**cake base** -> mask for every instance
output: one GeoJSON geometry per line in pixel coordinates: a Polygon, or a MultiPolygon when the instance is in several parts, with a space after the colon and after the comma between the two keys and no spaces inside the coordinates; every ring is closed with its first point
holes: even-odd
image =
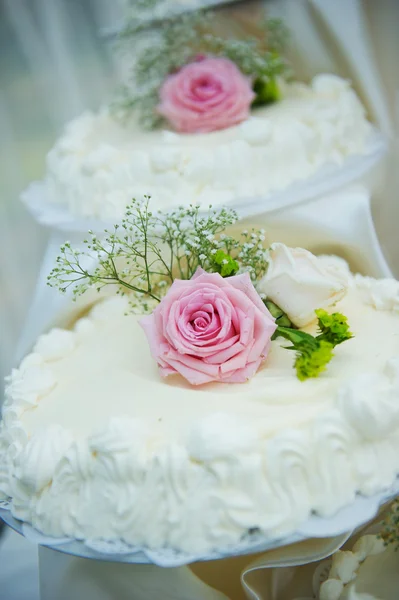
{"type": "MultiPolygon", "coordinates": [[[[331,546],[340,547],[349,536],[351,531],[363,526],[375,517],[381,507],[399,495],[399,476],[394,484],[385,492],[368,497],[358,495],[353,504],[339,511],[334,517],[326,518],[313,515],[298,528],[294,534],[278,539],[268,539],[260,536],[251,540],[247,540],[237,546],[205,554],[190,555],[172,550],[151,551],[143,548],[134,548],[124,543],[111,543],[100,540],[93,540],[84,542],[65,538],[53,538],[45,536],[29,525],[14,518],[9,509],[0,506],[0,518],[12,528],[32,542],[67,555],[101,561],[135,564],[151,564],[167,568],[173,568],[197,562],[219,560],[244,555],[267,552],[313,539],[328,540],[322,552],[325,557],[332,553],[331,546]]],[[[313,560],[322,560],[319,555],[313,560]]]]}

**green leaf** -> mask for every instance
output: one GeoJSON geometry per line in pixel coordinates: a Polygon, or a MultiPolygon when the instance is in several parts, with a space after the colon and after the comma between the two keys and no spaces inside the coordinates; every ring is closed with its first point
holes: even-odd
{"type": "Polygon", "coordinates": [[[279,326],[278,325],[276,332],[276,337],[282,337],[293,343],[293,347],[288,349],[297,349],[297,344],[307,344],[312,347],[317,347],[317,343],[316,339],[312,335],[307,333],[300,330],[279,326]]]}
{"type": "MultiPolygon", "coordinates": [[[[290,320],[287,315],[283,312],[281,308],[276,305],[275,303],[268,299],[264,300],[265,305],[271,314],[275,319],[277,325],[281,327],[292,328],[293,326],[290,320]]],[[[278,336],[275,333],[274,339],[278,336]]]]}
{"type": "Polygon", "coordinates": [[[293,326],[290,320],[286,314],[284,313],[283,315],[276,320],[278,326],[289,328],[293,328],[293,326]]]}
{"type": "Polygon", "coordinates": [[[212,257],[212,261],[215,271],[219,273],[223,277],[227,277],[235,275],[239,269],[239,265],[237,261],[233,259],[230,255],[226,254],[223,250],[218,250],[212,257]]]}
{"type": "Polygon", "coordinates": [[[275,303],[268,299],[267,298],[264,302],[264,303],[271,314],[276,320],[283,316],[285,314],[275,303]]]}

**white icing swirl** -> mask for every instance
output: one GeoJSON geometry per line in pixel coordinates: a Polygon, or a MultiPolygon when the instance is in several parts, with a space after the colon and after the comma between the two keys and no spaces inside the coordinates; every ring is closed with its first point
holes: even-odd
{"type": "Polygon", "coordinates": [[[349,423],[359,434],[364,440],[375,440],[384,438],[399,427],[399,359],[393,359],[388,362],[384,373],[380,374],[373,373],[360,375],[356,377],[344,387],[340,391],[337,398],[337,406],[349,423]]]}
{"type": "Polygon", "coordinates": [[[23,487],[27,495],[41,491],[45,486],[49,484],[53,476],[58,463],[72,443],[73,439],[70,433],[62,427],[58,425],[52,425],[36,433],[28,442],[16,461],[16,474],[18,481],[23,487]]]}
{"type": "Polygon", "coordinates": [[[270,533],[277,536],[284,535],[287,531],[291,531],[301,522],[305,519],[308,514],[311,493],[309,484],[310,472],[312,468],[311,447],[306,432],[292,430],[283,433],[275,437],[267,444],[265,469],[267,470],[270,497],[267,502],[268,510],[262,521],[263,527],[270,533]]]}
{"type": "Polygon", "coordinates": [[[235,456],[252,450],[256,445],[257,439],[256,434],[256,430],[244,423],[240,422],[238,418],[227,414],[219,413],[215,413],[210,415],[199,422],[192,430],[189,437],[187,446],[191,456],[196,460],[205,461],[224,459],[234,460],[235,456]]]}
{"type": "Polygon", "coordinates": [[[388,278],[376,280],[370,277],[366,277],[359,275],[355,275],[355,280],[356,286],[361,296],[362,301],[372,306],[378,310],[399,311],[399,283],[397,280],[388,278]]]}
{"type": "Polygon", "coordinates": [[[74,331],[77,335],[79,337],[83,337],[90,334],[95,328],[95,327],[92,320],[88,318],[80,318],[76,323],[74,327],[74,331]]]}
{"type": "Polygon", "coordinates": [[[91,321],[95,323],[97,321],[106,321],[114,316],[123,313],[129,310],[129,299],[125,296],[113,296],[105,299],[96,304],[91,311],[90,316],[91,321]]]}
{"type": "Polygon", "coordinates": [[[23,361],[19,369],[13,369],[10,376],[6,378],[6,390],[5,388],[6,402],[9,398],[19,406],[35,405],[39,399],[50,391],[57,383],[54,375],[50,368],[46,367],[43,363],[43,358],[37,354],[30,354],[23,361]]]}
{"type": "Polygon", "coordinates": [[[46,361],[54,361],[62,358],[74,350],[76,339],[72,332],[57,328],[53,328],[50,332],[40,336],[34,348],[33,352],[39,354],[46,361]]]}
{"type": "Polygon", "coordinates": [[[352,466],[353,440],[350,430],[338,412],[332,411],[318,418],[313,423],[311,432],[313,445],[314,469],[310,470],[311,475],[313,502],[314,508],[323,516],[331,516],[340,508],[353,502],[358,482],[354,479],[352,466]],[[330,467],[334,464],[334,468],[330,467]]]}

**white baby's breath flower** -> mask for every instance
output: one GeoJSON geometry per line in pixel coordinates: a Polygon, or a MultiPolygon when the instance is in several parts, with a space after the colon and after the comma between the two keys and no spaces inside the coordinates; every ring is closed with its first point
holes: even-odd
{"type": "Polygon", "coordinates": [[[204,254],[200,254],[199,257],[200,260],[204,260],[206,259],[206,255],[204,254]]]}

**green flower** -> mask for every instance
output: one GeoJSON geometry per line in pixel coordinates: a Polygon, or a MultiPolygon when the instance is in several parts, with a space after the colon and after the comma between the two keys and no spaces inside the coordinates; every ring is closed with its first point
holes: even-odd
{"type": "Polygon", "coordinates": [[[337,345],[353,337],[353,335],[349,328],[349,325],[347,321],[347,317],[339,313],[328,314],[324,309],[317,309],[315,312],[318,318],[318,323],[320,334],[316,337],[320,340],[324,340],[334,345],[337,345]]]}
{"type": "Polygon", "coordinates": [[[333,345],[326,341],[321,340],[321,341],[316,340],[316,344],[315,346],[304,343],[305,344],[300,344],[296,347],[297,353],[297,357],[295,363],[298,379],[303,381],[309,378],[314,378],[319,376],[322,372],[326,371],[327,365],[333,357],[333,345]]]}
{"type": "MultiPolygon", "coordinates": [[[[282,326],[276,318],[278,326],[274,335],[274,339],[280,336],[288,340],[293,344],[286,349],[295,350],[297,354],[294,366],[295,366],[298,378],[303,381],[309,378],[313,378],[318,376],[325,371],[328,364],[334,356],[333,351],[335,346],[353,337],[345,316],[339,313],[328,314],[324,309],[319,309],[315,311],[318,318],[318,322],[320,334],[315,337],[306,332],[288,327],[282,326]]],[[[276,305],[271,306],[273,316],[277,315],[278,311],[284,314],[276,305]]]]}
{"type": "Polygon", "coordinates": [[[276,80],[275,78],[269,79],[259,78],[254,81],[253,89],[256,95],[256,97],[252,104],[253,107],[269,104],[281,100],[281,92],[276,80]]]}

